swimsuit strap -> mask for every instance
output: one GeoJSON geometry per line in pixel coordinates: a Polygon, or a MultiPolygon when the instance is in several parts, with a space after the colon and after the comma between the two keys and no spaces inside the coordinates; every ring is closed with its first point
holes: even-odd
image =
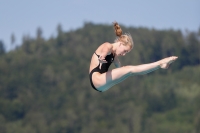
{"type": "Polygon", "coordinates": [[[97,55],[96,52],[94,52],[97,56],[98,57],[101,55],[97,55]]]}
{"type": "MultiPolygon", "coordinates": [[[[94,52],[97,56],[98,57],[101,55],[97,55],[96,52],[94,52]]],[[[114,58],[115,56],[115,54],[111,53],[113,56],[114,58]]]]}

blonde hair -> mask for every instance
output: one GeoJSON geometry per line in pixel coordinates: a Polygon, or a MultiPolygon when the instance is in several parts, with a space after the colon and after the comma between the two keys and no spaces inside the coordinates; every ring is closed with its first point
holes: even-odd
{"type": "Polygon", "coordinates": [[[122,42],[126,47],[127,45],[130,46],[131,50],[133,48],[134,44],[133,40],[130,34],[128,33],[123,34],[122,30],[118,23],[117,22],[113,22],[113,26],[114,26],[115,33],[117,37],[115,40],[115,42],[121,41],[119,42],[122,42]]]}

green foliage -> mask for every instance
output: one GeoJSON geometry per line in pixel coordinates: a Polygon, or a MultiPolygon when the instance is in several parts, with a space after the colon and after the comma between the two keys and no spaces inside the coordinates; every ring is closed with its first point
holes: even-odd
{"type": "Polygon", "coordinates": [[[5,53],[5,50],[3,42],[0,40],[0,56],[5,53]]]}
{"type": "Polygon", "coordinates": [[[132,35],[135,43],[134,49],[121,60],[123,65],[147,63],[155,61],[167,56],[176,55],[180,58],[167,70],[159,70],[148,75],[131,77],[125,81],[113,87],[104,93],[100,93],[92,89],[89,82],[88,70],[91,57],[97,47],[102,43],[107,41],[112,43],[115,38],[112,25],[96,25],[92,23],[85,23],[84,27],[73,31],[64,32],[60,24],[57,29],[58,33],[57,37],[46,40],[42,38],[42,30],[38,27],[36,39],[26,36],[23,39],[23,44],[15,50],[0,55],[0,132],[11,133],[92,133],[100,133],[104,132],[115,133],[174,133],[184,133],[191,132],[198,133],[200,130],[200,84],[199,80],[200,76],[200,55],[200,46],[199,35],[196,33],[190,33],[184,37],[180,31],[167,30],[163,31],[152,30],[145,28],[121,27],[132,35]]]}

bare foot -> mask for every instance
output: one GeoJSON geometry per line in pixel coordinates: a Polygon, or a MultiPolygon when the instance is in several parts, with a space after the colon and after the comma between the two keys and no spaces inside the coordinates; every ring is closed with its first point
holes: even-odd
{"type": "Polygon", "coordinates": [[[160,61],[160,67],[163,69],[167,69],[171,63],[175,61],[178,57],[174,56],[170,56],[172,57],[165,58],[161,60],[160,61]]]}

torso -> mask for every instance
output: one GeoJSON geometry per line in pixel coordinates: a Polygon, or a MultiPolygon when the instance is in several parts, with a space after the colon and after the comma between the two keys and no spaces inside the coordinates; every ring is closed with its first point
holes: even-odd
{"type": "MultiPolygon", "coordinates": [[[[95,52],[96,52],[96,54],[94,53],[91,59],[90,67],[89,72],[89,73],[95,68],[99,65],[99,63],[98,56],[96,55],[100,55],[103,47],[104,47],[105,43],[101,45],[100,45],[95,52]]],[[[104,70],[108,67],[109,67],[111,63],[113,62],[114,58],[113,52],[112,54],[111,52],[109,53],[108,54],[105,59],[107,59],[107,61],[109,64],[104,63],[103,65],[102,63],[102,69],[104,69],[104,70]],[[105,66],[108,65],[109,65],[109,66],[105,66]]]]}

